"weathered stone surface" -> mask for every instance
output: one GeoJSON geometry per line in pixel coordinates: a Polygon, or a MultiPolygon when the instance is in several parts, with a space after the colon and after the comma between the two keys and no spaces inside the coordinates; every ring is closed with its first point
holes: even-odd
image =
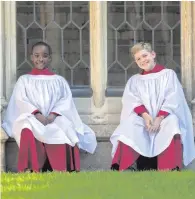
{"type": "Polygon", "coordinates": [[[110,169],[111,161],[111,147],[112,147],[110,142],[98,142],[98,145],[95,153],[93,154],[89,154],[81,152],[81,170],[108,170],[110,169]]]}
{"type": "Polygon", "coordinates": [[[194,137],[195,135],[195,98],[192,102],[192,113],[193,119],[194,133],[194,137]]]}
{"type": "Polygon", "coordinates": [[[6,167],[6,164],[5,155],[6,157],[5,152],[5,143],[8,138],[8,137],[4,130],[1,128],[0,138],[1,144],[0,159],[1,162],[0,163],[1,171],[5,171],[6,167]]]}
{"type": "Polygon", "coordinates": [[[184,168],[186,170],[195,170],[195,158],[189,165],[184,168]]]}
{"type": "MultiPolygon", "coordinates": [[[[98,144],[97,148],[94,154],[90,154],[83,151],[80,152],[81,164],[81,171],[87,171],[104,170],[108,170],[110,169],[111,161],[111,152],[112,146],[110,142],[106,141],[99,141],[98,144]]],[[[16,143],[13,139],[9,139],[9,140],[6,144],[6,167],[7,171],[16,172],[17,172],[17,165],[18,151],[18,147],[16,143]]],[[[195,159],[193,162],[183,169],[194,170],[195,170],[195,159]]]]}
{"type": "Polygon", "coordinates": [[[6,161],[6,171],[10,171],[15,172],[17,171],[17,167],[18,151],[18,147],[16,143],[13,139],[9,139],[6,143],[6,151],[5,149],[6,159],[5,157],[6,161]]]}
{"type": "MultiPolygon", "coordinates": [[[[110,168],[111,160],[111,143],[107,142],[102,142],[100,141],[94,154],[90,154],[83,151],[80,152],[81,164],[81,170],[87,170],[91,171],[96,170],[107,170],[110,168]]],[[[18,151],[18,147],[16,143],[13,139],[9,139],[9,140],[6,144],[6,170],[9,171],[13,172],[17,172],[17,165],[18,151]]]]}

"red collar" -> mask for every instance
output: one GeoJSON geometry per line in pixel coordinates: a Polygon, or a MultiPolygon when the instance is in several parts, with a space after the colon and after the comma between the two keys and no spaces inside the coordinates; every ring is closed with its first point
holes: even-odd
{"type": "Polygon", "coordinates": [[[165,67],[161,65],[156,64],[154,68],[152,70],[148,71],[144,71],[143,70],[142,75],[146,75],[147,74],[160,72],[161,70],[165,69],[165,67]]]}
{"type": "Polygon", "coordinates": [[[40,70],[42,69],[33,68],[31,72],[28,74],[35,75],[54,75],[56,74],[52,72],[47,68],[40,70]]]}

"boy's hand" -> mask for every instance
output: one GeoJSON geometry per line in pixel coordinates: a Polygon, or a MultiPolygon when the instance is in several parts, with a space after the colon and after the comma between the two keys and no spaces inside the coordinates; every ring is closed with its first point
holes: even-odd
{"type": "Polygon", "coordinates": [[[153,119],[148,113],[144,112],[145,113],[141,113],[143,114],[141,115],[144,120],[146,125],[146,129],[150,132],[152,127],[153,121],[153,119]]]}
{"type": "Polygon", "coordinates": [[[155,118],[152,126],[151,129],[152,132],[156,132],[160,130],[160,125],[162,121],[164,118],[163,116],[160,116],[155,118]]]}
{"type": "Polygon", "coordinates": [[[35,114],[36,119],[40,122],[45,126],[48,124],[47,119],[47,118],[40,113],[36,113],[38,114],[35,114]]]}
{"type": "Polygon", "coordinates": [[[48,124],[52,123],[56,118],[58,116],[56,115],[52,113],[51,112],[47,118],[48,124]]]}

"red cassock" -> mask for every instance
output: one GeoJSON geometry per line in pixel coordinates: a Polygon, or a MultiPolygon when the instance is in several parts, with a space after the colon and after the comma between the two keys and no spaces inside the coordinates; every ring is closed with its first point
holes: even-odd
{"type": "MultiPolygon", "coordinates": [[[[80,159],[79,150],[77,146],[73,147],[67,144],[46,144],[39,141],[34,137],[33,133],[30,129],[26,128],[22,130],[19,149],[18,160],[18,171],[21,172],[26,171],[24,170],[29,169],[35,172],[38,172],[42,170],[46,170],[67,171],[80,171],[80,159]]],[[[47,69],[39,70],[34,68],[31,72],[30,74],[35,75],[52,75],[55,74],[51,72],[47,69]]],[[[36,114],[35,110],[32,114],[36,114]]]]}

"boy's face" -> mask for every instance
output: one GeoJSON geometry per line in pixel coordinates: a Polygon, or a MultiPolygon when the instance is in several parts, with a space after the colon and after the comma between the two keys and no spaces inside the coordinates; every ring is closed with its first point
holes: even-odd
{"type": "Polygon", "coordinates": [[[41,46],[35,46],[33,49],[32,55],[31,56],[31,60],[33,63],[35,68],[39,69],[43,69],[47,67],[48,67],[49,64],[51,60],[51,57],[49,53],[49,49],[45,46],[43,45],[39,45],[41,46]]]}
{"type": "Polygon", "coordinates": [[[134,55],[135,61],[139,67],[140,68],[146,71],[149,71],[154,68],[155,64],[154,58],[155,60],[156,55],[154,51],[150,52],[149,52],[146,50],[141,50],[139,51],[134,55]]]}

